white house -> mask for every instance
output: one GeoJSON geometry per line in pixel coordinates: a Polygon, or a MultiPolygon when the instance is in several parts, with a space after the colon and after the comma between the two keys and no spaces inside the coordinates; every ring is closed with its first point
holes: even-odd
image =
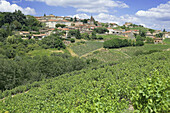
{"type": "Polygon", "coordinates": [[[170,32],[166,32],[165,34],[164,32],[164,38],[170,38],[170,32]]]}
{"type": "Polygon", "coordinates": [[[56,24],[63,24],[67,26],[71,26],[72,22],[65,20],[53,20],[51,19],[45,22],[47,27],[51,28],[55,28],[56,26],[56,24]]]}

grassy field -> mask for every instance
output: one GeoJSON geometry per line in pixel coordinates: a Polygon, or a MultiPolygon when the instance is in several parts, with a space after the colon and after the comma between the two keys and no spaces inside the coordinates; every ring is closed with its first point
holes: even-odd
{"type": "Polygon", "coordinates": [[[119,38],[124,39],[128,37],[114,35],[97,35],[97,37],[103,37],[104,40],[115,38],[119,38]]]}
{"type": "Polygon", "coordinates": [[[71,46],[71,48],[75,54],[76,53],[79,57],[80,56],[84,55],[88,53],[96,50],[103,47],[103,42],[92,41],[88,41],[84,44],[76,45],[76,44],[71,46]]]}

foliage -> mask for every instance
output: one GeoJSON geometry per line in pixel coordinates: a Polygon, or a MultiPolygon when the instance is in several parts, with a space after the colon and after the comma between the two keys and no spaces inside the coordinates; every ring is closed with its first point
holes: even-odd
{"type": "Polygon", "coordinates": [[[93,31],[91,35],[91,39],[97,39],[96,32],[93,31]]]}
{"type": "Polygon", "coordinates": [[[69,38],[70,37],[74,36],[76,39],[81,39],[82,38],[80,33],[79,29],[77,30],[70,30],[68,34],[69,38]]]}
{"type": "MultiPolygon", "coordinates": [[[[141,90],[146,92],[152,92],[144,87],[147,86],[147,88],[153,88],[153,94],[151,93],[148,96],[155,102],[153,97],[157,97],[156,98],[161,101],[156,101],[156,103],[163,102],[154,106],[149,107],[154,110],[155,106],[157,111],[161,110],[160,109],[164,110],[163,105],[169,112],[169,95],[167,91],[160,96],[164,89],[169,88],[169,58],[170,52],[162,52],[160,53],[156,53],[149,55],[136,57],[123,62],[111,62],[107,64],[102,64],[96,67],[92,68],[65,74],[52,79],[47,79],[40,82],[35,82],[35,83],[22,86],[16,88],[12,90],[7,90],[1,93],[1,98],[6,97],[4,100],[0,100],[0,110],[3,112],[7,111],[10,112],[112,112],[121,113],[126,111],[131,112],[128,110],[129,105],[133,105],[134,109],[138,110],[135,106],[138,100],[134,101],[132,98],[132,103],[130,102],[132,95],[137,98],[141,90]],[[163,76],[156,76],[152,80],[153,72],[159,72],[159,75],[163,76]],[[11,95],[25,91],[29,91],[26,93],[18,94],[12,97],[11,95]],[[150,86],[150,82],[146,81],[150,79],[153,81],[150,86]],[[159,95],[153,95],[157,91],[159,95]],[[142,89],[137,90],[141,87],[142,89]],[[158,90],[155,89],[158,88],[158,90]]],[[[140,112],[145,112],[144,110],[140,112]]],[[[151,104],[154,105],[154,103],[151,104]]]]}
{"type": "Polygon", "coordinates": [[[139,40],[136,41],[136,46],[143,46],[144,44],[144,42],[139,40]]]}
{"type": "Polygon", "coordinates": [[[49,48],[64,48],[65,50],[66,47],[62,41],[60,37],[53,35],[46,37],[42,39],[42,44],[46,44],[49,48]]]}
{"type": "Polygon", "coordinates": [[[88,33],[83,33],[81,34],[82,38],[83,39],[90,40],[91,39],[88,33]]]}
{"type": "Polygon", "coordinates": [[[76,40],[72,38],[70,39],[71,43],[74,43],[75,41],[76,40]]]}
{"type": "Polygon", "coordinates": [[[163,28],[163,32],[166,32],[165,28],[164,30],[163,28]]]}
{"type": "Polygon", "coordinates": [[[23,14],[19,9],[18,11],[12,12],[14,13],[6,12],[0,12],[0,41],[4,41],[8,36],[13,35],[13,32],[11,31],[37,31],[41,28],[43,27],[42,23],[39,22],[35,17],[28,15],[27,16],[23,14]]]}
{"type": "Polygon", "coordinates": [[[147,30],[152,34],[155,32],[155,31],[156,30],[152,29],[147,30]]]}
{"type": "Polygon", "coordinates": [[[67,25],[61,24],[56,24],[56,28],[60,27],[63,28],[67,25]]]}
{"type": "Polygon", "coordinates": [[[99,28],[95,28],[94,30],[96,33],[103,34],[106,32],[109,32],[107,28],[103,27],[97,27],[99,28]]]}
{"type": "MultiPolygon", "coordinates": [[[[118,48],[122,47],[133,46],[133,44],[131,40],[123,39],[125,40],[115,38],[114,39],[108,40],[104,42],[103,47],[106,48],[118,48]]],[[[138,43],[140,41],[136,41],[136,46],[139,46],[138,43]]]]}
{"type": "Polygon", "coordinates": [[[163,33],[158,33],[160,34],[156,34],[157,39],[158,38],[162,38],[163,37],[163,33]]]}
{"type": "Polygon", "coordinates": [[[149,37],[146,37],[146,43],[150,43],[153,44],[154,43],[154,39],[149,37]]]}
{"type": "Polygon", "coordinates": [[[0,90],[4,90],[13,88],[17,86],[29,83],[33,83],[32,82],[41,80],[45,78],[49,78],[58,76],[67,72],[70,72],[74,70],[79,70],[85,67],[86,66],[86,62],[78,58],[74,58],[69,55],[60,53],[54,53],[50,56],[36,56],[32,58],[33,57],[15,57],[15,59],[14,60],[6,59],[0,59],[0,71],[1,69],[0,78],[1,76],[0,83],[0,90]]]}
{"type": "Polygon", "coordinates": [[[142,30],[139,30],[139,35],[142,37],[146,37],[146,31],[142,30]]]}
{"type": "Polygon", "coordinates": [[[170,82],[169,75],[168,78],[165,78],[165,76],[159,74],[159,71],[155,71],[154,73],[150,73],[152,74],[151,77],[147,77],[146,80],[147,81],[142,83],[137,87],[136,87],[135,91],[132,91],[132,98],[131,98],[133,105],[134,109],[136,109],[136,111],[143,112],[155,112],[153,113],[159,112],[157,113],[161,112],[164,113],[169,112],[169,102],[167,101],[169,96],[168,88],[170,87],[169,84],[170,82]]]}
{"type": "Polygon", "coordinates": [[[80,29],[76,30],[75,38],[77,39],[81,39],[81,35],[79,30],[80,29]]]}

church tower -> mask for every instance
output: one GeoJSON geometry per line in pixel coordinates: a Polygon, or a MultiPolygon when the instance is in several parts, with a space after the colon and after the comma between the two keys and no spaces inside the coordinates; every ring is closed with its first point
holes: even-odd
{"type": "Polygon", "coordinates": [[[91,16],[89,23],[91,25],[95,25],[95,20],[93,16],[91,16]]]}

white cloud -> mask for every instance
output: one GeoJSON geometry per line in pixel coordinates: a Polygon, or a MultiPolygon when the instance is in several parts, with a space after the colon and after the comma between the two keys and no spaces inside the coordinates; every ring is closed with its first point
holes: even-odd
{"type": "Polygon", "coordinates": [[[24,14],[28,15],[29,14],[36,14],[35,10],[29,7],[25,8],[23,8],[19,6],[16,4],[11,4],[5,0],[1,0],[0,3],[0,11],[3,12],[14,12],[16,10],[21,10],[24,14]]]}
{"type": "Polygon", "coordinates": [[[149,18],[153,18],[159,20],[166,21],[170,21],[170,1],[165,4],[161,4],[155,8],[147,9],[149,10],[145,11],[141,10],[136,13],[137,16],[149,18]]]}
{"type": "Polygon", "coordinates": [[[23,1],[21,0],[16,0],[12,1],[12,3],[19,3],[23,1]]]}
{"type": "MultiPolygon", "coordinates": [[[[122,25],[126,22],[131,22],[138,25],[142,25],[148,28],[156,29],[160,29],[159,30],[166,28],[165,29],[170,31],[170,23],[166,21],[157,20],[150,18],[149,19],[144,17],[139,17],[135,15],[124,15],[117,17],[119,16],[112,15],[105,13],[100,13],[96,15],[93,15],[93,16],[95,19],[96,20],[100,22],[109,23],[117,23],[118,25],[122,25]]],[[[90,15],[84,14],[77,14],[71,17],[75,17],[75,16],[79,18],[84,19],[90,18],[90,15]]]]}
{"type": "Polygon", "coordinates": [[[70,16],[74,18],[75,17],[82,19],[89,19],[91,17],[89,15],[85,14],[77,14],[72,16],[70,16]]]}
{"type": "Polygon", "coordinates": [[[120,8],[126,8],[130,7],[126,4],[120,1],[106,0],[25,0],[28,1],[35,1],[44,2],[48,5],[53,6],[71,7],[73,7],[77,9],[77,12],[82,12],[95,13],[108,12],[108,9],[117,7],[120,8]]]}

